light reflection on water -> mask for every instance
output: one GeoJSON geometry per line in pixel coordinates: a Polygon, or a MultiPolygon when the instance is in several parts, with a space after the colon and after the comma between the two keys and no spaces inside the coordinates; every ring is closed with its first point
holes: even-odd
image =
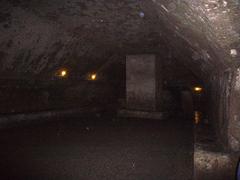
{"type": "Polygon", "coordinates": [[[201,121],[201,116],[202,116],[200,111],[194,111],[194,122],[195,124],[199,124],[201,121]]]}

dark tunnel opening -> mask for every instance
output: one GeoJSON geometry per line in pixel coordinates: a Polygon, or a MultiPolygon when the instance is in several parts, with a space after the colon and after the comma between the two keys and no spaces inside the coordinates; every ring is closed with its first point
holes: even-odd
{"type": "Polygon", "coordinates": [[[239,2],[232,0],[171,1],[159,0],[125,0],[121,1],[113,0],[64,0],[60,1],[52,0],[45,1],[29,0],[8,1],[2,0],[0,4],[0,143],[3,147],[0,151],[0,169],[1,179],[129,179],[133,180],[168,179],[192,179],[201,180],[234,179],[240,148],[240,113],[239,22],[239,2]]]}

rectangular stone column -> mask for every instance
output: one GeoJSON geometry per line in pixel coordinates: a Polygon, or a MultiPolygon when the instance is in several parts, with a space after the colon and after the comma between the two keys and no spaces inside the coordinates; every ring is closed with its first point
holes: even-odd
{"type": "Polygon", "coordinates": [[[157,97],[156,88],[157,90],[156,73],[156,59],[155,55],[128,55],[126,59],[126,87],[127,105],[127,109],[132,110],[154,111],[156,111],[157,97]]]}

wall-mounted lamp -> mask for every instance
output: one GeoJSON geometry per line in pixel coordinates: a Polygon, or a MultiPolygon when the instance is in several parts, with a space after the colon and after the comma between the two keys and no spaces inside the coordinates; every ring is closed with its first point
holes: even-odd
{"type": "Polygon", "coordinates": [[[90,75],[90,79],[94,81],[95,79],[96,81],[97,76],[98,75],[94,73],[90,75]]]}
{"type": "Polygon", "coordinates": [[[67,75],[67,71],[66,70],[62,70],[60,75],[62,76],[60,77],[65,77],[67,75]]]}
{"type": "Polygon", "coordinates": [[[56,73],[55,75],[59,77],[63,78],[68,76],[68,71],[65,69],[59,69],[56,73]]]}
{"type": "Polygon", "coordinates": [[[203,88],[198,86],[196,86],[195,88],[194,86],[194,91],[198,93],[202,92],[203,88]]]}

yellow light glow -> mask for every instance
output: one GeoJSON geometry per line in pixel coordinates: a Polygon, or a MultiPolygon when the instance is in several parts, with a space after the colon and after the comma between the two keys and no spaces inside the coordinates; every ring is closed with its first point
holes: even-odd
{"type": "Polygon", "coordinates": [[[60,74],[60,76],[65,77],[67,75],[67,71],[66,70],[62,70],[60,74]]]}
{"type": "Polygon", "coordinates": [[[201,120],[201,113],[199,111],[195,111],[194,114],[194,116],[195,124],[199,124],[201,120]]]}
{"type": "Polygon", "coordinates": [[[97,75],[96,74],[92,74],[91,76],[91,80],[96,80],[97,75]]]}
{"type": "Polygon", "coordinates": [[[194,87],[194,91],[197,92],[201,92],[203,90],[202,87],[194,87]]]}

